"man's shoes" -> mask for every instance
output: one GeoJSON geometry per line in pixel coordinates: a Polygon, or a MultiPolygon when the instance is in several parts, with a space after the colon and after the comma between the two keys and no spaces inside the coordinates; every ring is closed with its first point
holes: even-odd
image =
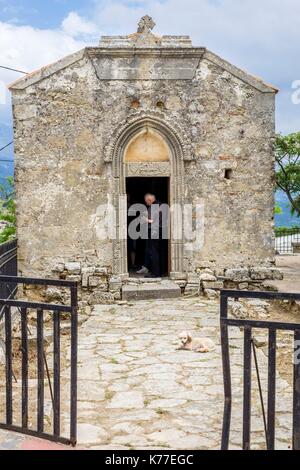
{"type": "Polygon", "coordinates": [[[155,275],[151,273],[147,274],[143,277],[148,278],[160,278],[160,276],[155,275]]]}
{"type": "Polygon", "coordinates": [[[135,273],[139,275],[140,274],[148,274],[149,272],[148,268],[147,268],[143,266],[142,269],[141,269],[135,273]]]}

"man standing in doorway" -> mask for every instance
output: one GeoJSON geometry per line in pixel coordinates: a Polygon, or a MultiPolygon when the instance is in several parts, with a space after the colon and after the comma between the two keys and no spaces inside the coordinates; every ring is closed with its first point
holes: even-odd
{"type": "Polygon", "coordinates": [[[156,278],[161,277],[161,268],[160,243],[162,223],[162,215],[160,209],[160,204],[157,200],[155,195],[147,193],[144,198],[147,208],[147,212],[141,219],[141,224],[147,224],[147,233],[145,259],[144,265],[141,270],[136,273],[138,274],[145,274],[145,278],[156,278]]]}

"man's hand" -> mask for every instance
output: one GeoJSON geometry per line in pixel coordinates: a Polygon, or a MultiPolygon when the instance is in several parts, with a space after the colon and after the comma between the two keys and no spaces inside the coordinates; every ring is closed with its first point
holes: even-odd
{"type": "Polygon", "coordinates": [[[151,219],[146,218],[148,217],[143,216],[141,219],[142,223],[147,223],[152,224],[153,222],[153,220],[151,219]]]}

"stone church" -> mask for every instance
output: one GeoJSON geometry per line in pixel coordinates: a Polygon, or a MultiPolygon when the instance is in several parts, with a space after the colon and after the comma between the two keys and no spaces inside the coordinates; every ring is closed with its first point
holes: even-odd
{"type": "Polygon", "coordinates": [[[20,274],[38,277],[57,277],[79,281],[81,303],[109,302],[126,296],[126,286],[133,295],[140,282],[129,274],[126,205],[126,194],[131,192],[136,200],[148,191],[154,192],[162,202],[178,208],[192,207],[190,222],[180,220],[180,215],[171,212],[170,236],[166,250],[166,280],[161,281],[166,291],[172,285],[188,292],[201,288],[208,296],[222,287],[256,289],[262,282],[279,276],[275,263],[273,232],[274,218],[274,118],[276,89],[257,78],[237,68],[203,47],[194,47],[188,36],[160,36],[153,33],[155,24],[149,16],[144,16],[139,23],[137,32],[126,36],[103,37],[98,46],[85,48],[14,82],[10,87],[13,99],[14,132],[15,136],[18,250],[20,274]],[[189,222],[197,240],[186,238],[185,229],[189,222]]]}

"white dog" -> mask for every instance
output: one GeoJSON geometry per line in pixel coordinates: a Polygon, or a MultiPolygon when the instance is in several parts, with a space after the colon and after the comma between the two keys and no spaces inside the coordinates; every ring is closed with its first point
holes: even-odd
{"type": "Polygon", "coordinates": [[[180,342],[180,346],[177,350],[185,350],[197,352],[202,353],[207,353],[212,351],[215,349],[215,345],[211,339],[207,338],[197,338],[193,339],[190,333],[186,332],[182,332],[179,336],[180,342]]]}

